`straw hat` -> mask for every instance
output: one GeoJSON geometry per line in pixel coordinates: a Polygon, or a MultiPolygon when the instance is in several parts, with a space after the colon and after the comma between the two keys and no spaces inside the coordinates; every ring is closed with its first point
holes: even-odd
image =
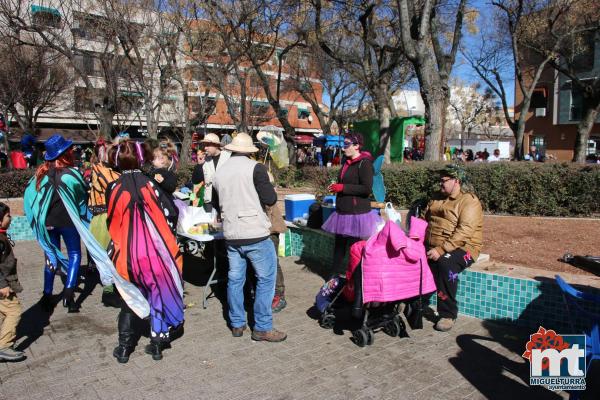
{"type": "Polygon", "coordinates": [[[232,142],[224,147],[228,151],[239,153],[256,153],[259,149],[254,146],[252,138],[246,133],[238,133],[235,138],[233,138],[232,142]]]}
{"type": "Polygon", "coordinates": [[[204,139],[199,142],[206,145],[210,145],[221,146],[221,143],[219,137],[215,134],[213,133],[209,133],[205,135],[204,139]]]}

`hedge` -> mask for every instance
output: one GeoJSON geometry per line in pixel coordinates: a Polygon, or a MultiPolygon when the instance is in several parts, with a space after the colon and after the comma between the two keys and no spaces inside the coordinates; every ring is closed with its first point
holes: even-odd
{"type": "MultiPolygon", "coordinates": [[[[500,162],[485,164],[475,163],[464,165],[470,182],[482,202],[484,209],[489,213],[534,216],[600,216],[600,166],[562,163],[500,162]]],[[[395,164],[382,168],[387,192],[387,200],[402,208],[408,208],[417,201],[429,198],[435,190],[439,190],[439,171],[446,165],[442,163],[419,162],[408,164],[395,164]]],[[[278,184],[284,187],[312,186],[317,194],[323,194],[330,180],[337,175],[338,169],[324,169],[316,167],[305,167],[301,169],[290,168],[286,171],[280,171],[277,175],[278,184]]]]}
{"type": "Polygon", "coordinates": [[[26,169],[24,170],[17,170],[0,173],[0,198],[22,197],[26,186],[31,177],[35,174],[35,169],[26,169]]]}
{"type": "MultiPolygon", "coordinates": [[[[553,216],[600,216],[600,165],[580,165],[564,163],[501,162],[485,164],[474,163],[465,165],[468,177],[486,212],[499,214],[553,216]]],[[[387,200],[402,208],[408,208],[417,201],[430,197],[433,192],[439,189],[439,172],[446,164],[440,163],[419,162],[410,164],[395,164],[382,168],[387,192],[387,200]]],[[[311,187],[319,197],[325,194],[327,187],[337,176],[338,168],[305,167],[298,169],[293,167],[273,172],[278,186],[287,188],[300,187],[311,187]]],[[[35,171],[33,169],[0,173],[0,197],[21,197],[26,184],[35,171]]],[[[184,184],[190,180],[192,167],[180,169],[177,174],[179,184],[184,184]]]]}

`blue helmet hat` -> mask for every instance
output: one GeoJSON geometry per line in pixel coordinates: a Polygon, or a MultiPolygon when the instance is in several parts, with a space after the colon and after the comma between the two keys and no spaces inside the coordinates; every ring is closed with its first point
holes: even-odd
{"type": "Polygon", "coordinates": [[[50,161],[54,160],[71,147],[73,143],[73,141],[65,139],[60,134],[55,134],[46,141],[45,146],[46,152],[44,157],[46,161],[50,161]]]}

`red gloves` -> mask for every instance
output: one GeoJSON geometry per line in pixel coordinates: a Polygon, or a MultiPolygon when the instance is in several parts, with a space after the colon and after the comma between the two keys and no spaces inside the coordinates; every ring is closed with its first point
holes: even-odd
{"type": "Polygon", "coordinates": [[[329,187],[329,191],[333,193],[339,193],[343,191],[343,189],[344,185],[340,183],[334,183],[336,184],[331,184],[329,187]]]}

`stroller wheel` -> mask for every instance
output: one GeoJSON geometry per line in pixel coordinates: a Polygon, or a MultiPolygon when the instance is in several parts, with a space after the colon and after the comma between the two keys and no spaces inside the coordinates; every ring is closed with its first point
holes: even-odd
{"type": "Polygon", "coordinates": [[[352,332],[353,336],[353,340],[359,347],[363,347],[367,345],[368,339],[367,334],[364,330],[360,329],[352,332]]]}
{"type": "Polygon", "coordinates": [[[394,319],[388,322],[383,329],[384,332],[388,335],[392,337],[394,337],[398,336],[401,332],[401,328],[400,324],[398,320],[394,318],[394,319]]]}
{"type": "Polygon", "coordinates": [[[325,313],[321,318],[319,322],[320,326],[325,329],[331,329],[334,327],[335,321],[335,315],[333,314],[329,314],[325,313]]]}
{"type": "Polygon", "coordinates": [[[374,342],[375,336],[374,338],[374,333],[372,329],[367,329],[369,330],[366,330],[367,341],[367,345],[371,346],[374,342]]]}

